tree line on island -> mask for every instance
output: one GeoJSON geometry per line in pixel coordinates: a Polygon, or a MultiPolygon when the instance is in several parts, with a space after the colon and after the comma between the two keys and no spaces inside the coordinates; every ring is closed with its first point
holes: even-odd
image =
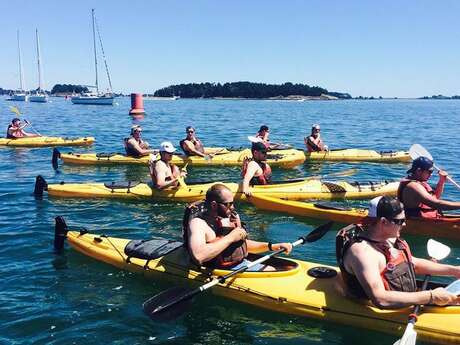
{"type": "Polygon", "coordinates": [[[344,99],[352,99],[351,95],[346,93],[330,92],[327,89],[316,86],[310,86],[306,84],[295,84],[288,82],[281,84],[271,84],[247,82],[215,83],[205,82],[207,83],[193,83],[173,85],[155,91],[154,96],[159,97],[168,97],[179,96],[182,98],[250,98],[257,99],[294,96],[319,97],[323,95],[327,95],[344,99]]]}

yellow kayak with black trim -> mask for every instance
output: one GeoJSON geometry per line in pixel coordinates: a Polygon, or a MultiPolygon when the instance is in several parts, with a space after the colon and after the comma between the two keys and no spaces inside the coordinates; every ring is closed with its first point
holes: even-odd
{"type": "MultiPolygon", "coordinates": [[[[55,184],[48,184],[41,176],[37,176],[35,190],[35,194],[39,195],[43,194],[43,190],[47,190],[49,195],[59,197],[92,198],[144,199],[170,200],[175,201],[191,202],[203,199],[208,189],[213,185],[221,182],[217,181],[205,183],[189,184],[184,183],[176,188],[161,190],[153,188],[151,183],[132,182],[86,183],[72,183],[62,182],[55,184]]],[[[325,199],[329,200],[342,199],[364,199],[382,195],[395,195],[400,182],[357,183],[349,183],[344,181],[330,182],[308,179],[301,179],[300,181],[280,183],[276,184],[251,186],[250,190],[253,195],[263,195],[292,200],[315,199],[325,199]]],[[[246,200],[241,184],[223,182],[234,194],[236,200],[246,200]]]]}
{"type": "MultiPolygon", "coordinates": [[[[397,338],[401,338],[407,323],[407,318],[413,309],[382,310],[365,302],[346,298],[341,291],[342,284],[338,268],[305,261],[275,257],[266,262],[277,270],[273,272],[243,272],[231,279],[212,288],[210,292],[224,297],[272,311],[289,314],[392,334],[397,338]]],[[[155,249],[141,255],[137,255],[128,249],[129,258],[125,251],[130,243],[129,239],[118,238],[91,234],[84,230],[78,231],[68,231],[66,226],[56,225],[55,248],[62,248],[65,236],[72,248],[85,255],[121,269],[137,273],[151,279],[162,279],[166,282],[183,286],[197,287],[215,277],[224,275],[230,271],[205,269],[191,264],[187,253],[179,242],[159,256],[166,241],[162,239],[152,239],[147,246],[155,249]]],[[[460,306],[437,307],[433,306],[424,306],[415,326],[419,340],[433,342],[439,344],[460,344],[460,306]]]]}
{"type": "MultiPolygon", "coordinates": [[[[225,149],[221,151],[214,149],[210,152],[216,154],[212,158],[208,157],[192,156],[187,156],[183,154],[174,154],[171,163],[180,166],[188,165],[197,167],[226,166],[241,166],[245,158],[252,157],[251,149],[247,149],[235,151],[229,151],[225,149]]],[[[70,152],[68,153],[59,153],[61,160],[65,163],[88,165],[109,165],[134,164],[147,165],[150,159],[159,159],[159,155],[145,156],[137,158],[118,153],[76,153],[70,152]]],[[[305,161],[305,156],[302,150],[288,149],[286,150],[274,150],[269,152],[267,156],[267,162],[271,167],[291,168],[301,164],[305,161]]]]}
{"type": "MultiPolygon", "coordinates": [[[[363,221],[367,217],[368,213],[366,209],[354,208],[350,208],[327,205],[319,203],[312,203],[275,198],[268,195],[256,194],[250,198],[250,202],[259,209],[285,213],[293,215],[317,219],[326,220],[347,224],[355,224],[363,221]]],[[[449,238],[449,239],[460,240],[460,214],[452,214],[433,219],[408,217],[406,221],[406,225],[402,231],[409,234],[449,238]]]]}
{"type": "Polygon", "coordinates": [[[41,136],[39,137],[27,137],[14,139],[0,138],[0,146],[23,147],[42,147],[65,146],[85,146],[92,145],[95,141],[95,137],[82,137],[78,138],[58,137],[41,136]]]}
{"type": "Polygon", "coordinates": [[[360,149],[337,149],[335,150],[316,152],[304,152],[307,161],[360,161],[377,162],[386,163],[407,162],[412,161],[408,151],[380,151],[360,149]]]}

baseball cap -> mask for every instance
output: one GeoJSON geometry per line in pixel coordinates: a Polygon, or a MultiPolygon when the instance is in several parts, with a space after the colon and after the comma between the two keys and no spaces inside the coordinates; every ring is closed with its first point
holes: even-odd
{"type": "Polygon", "coordinates": [[[412,167],[406,172],[408,173],[412,173],[416,171],[416,170],[420,168],[422,170],[428,170],[432,168],[433,166],[433,161],[426,157],[422,156],[419,157],[412,161],[412,167]]]}
{"type": "Polygon", "coordinates": [[[368,213],[368,217],[379,218],[383,217],[388,219],[392,219],[399,214],[404,210],[402,203],[397,199],[392,197],[386,196],[380,196],[371,200],[369,204],[368,213]]]}
{"type": "Polygon", "coordinates": [[[318,124],[313,124],[312,127],[312,129],[320,129],[320,125],[318,124]]]}
{"type": "Polygon", "coordinates": [[[176,149],[171,142],[167,141],[160,143],[160,147],[159,151],[162,152],[172,153],[176,151],[176,149]]]}
{"type": "Polygon", "coordinates": [[[260,142],[256,142],[252,143],[251,149],[254,151],[257,151],[265,153],[267,152],[267,148],[264,143],[260,142]]]}

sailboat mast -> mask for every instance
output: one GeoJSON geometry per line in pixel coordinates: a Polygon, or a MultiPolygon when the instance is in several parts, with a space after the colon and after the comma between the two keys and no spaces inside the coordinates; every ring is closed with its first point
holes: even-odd
{"type": "Polygon", "coordinates": [[[95,11],[96,10],[92,9],[92,20],[93,38],[94,57],[95,63],[95,73],[96,79],[95,84],[97,93],[99,94],[98,81],[98,77],[97,58],[96,44],[95,27],[95,11]]]}
{"type": "Polygon", "coordinates": [[[24,89],[24,83],[22,69],[21,51],[20,46],[19,30],[17,30],[17,36],[18,50],[19,60],[18,58],[19,63],[19,67],[20,83],[20,91],[23,91],[24,89]]]}
{"type": "Polygon", "coordinates": [[[41,63],[40,48],[39,40],[38,29],[36,29],[36,37],[37,53],[37,57],[38,75],[38,91],[40,92],[42,89],[41,63]]]}

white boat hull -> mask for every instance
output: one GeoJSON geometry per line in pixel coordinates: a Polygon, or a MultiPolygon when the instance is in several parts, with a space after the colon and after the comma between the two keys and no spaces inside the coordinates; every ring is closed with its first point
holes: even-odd
{"type": "Polygon", "coordinates": [[[33,95],[29,96],[29,102],[33,102],[44,103],[48,102],[48,96],[46,95],[33,95]]]}
{"type": "Polygon", "coordinates": [[[82,104],[101,105],[113,105],[114,103],[114,97],[90,97],[79,96],[75,97],[72,97],[71,100],[73,104],[82,104]]]}
{"type": "Polygon", "coordinates": [[[15,94],[11,96],[10,100],[15,101],[23,101],[27,102],[29,96],[25,94],[15,94]]]}

